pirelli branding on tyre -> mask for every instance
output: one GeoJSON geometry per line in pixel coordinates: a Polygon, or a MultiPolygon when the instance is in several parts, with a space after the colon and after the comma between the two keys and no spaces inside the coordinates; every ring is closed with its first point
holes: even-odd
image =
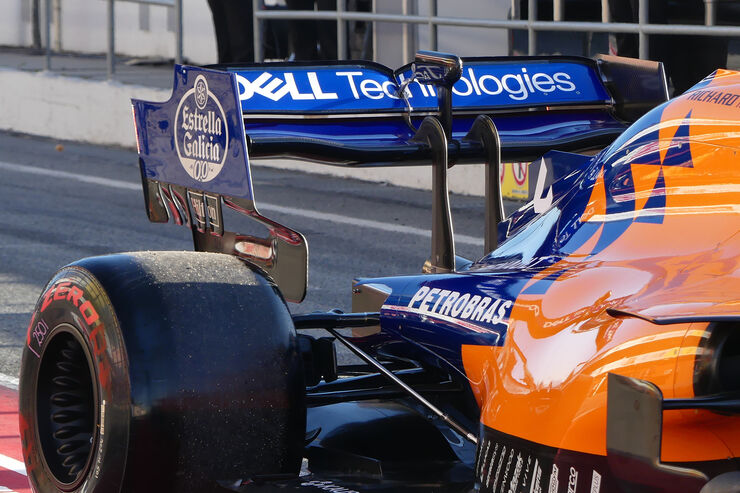
{"type": "Polygon", "coordinates": [[[180,101],[176,111],[175,122],[175,146],[180,162],[190,177],[200,182],[210,182],[221,172],[227,156],[229,139],[225,113],[222,104],[209,89],[205,75],[197,75],[193,87],[184,94],[180,101]]]}
{"type": "Polygon", "coordinates": [[[121,480],[121,465],[125,460],[125,454],[116,448],[126,443],[128,428],[115,423],[130,414],[127,406],[130,396],[127,381],[123,380],[126,364],[118,322],[106,293],[89,272],[73,267],[65,267],[52,279],[38,301],[29,325],[21,367],[19,414],[21,437],[29,480],[36,491],[104,491],[121,480]]]}

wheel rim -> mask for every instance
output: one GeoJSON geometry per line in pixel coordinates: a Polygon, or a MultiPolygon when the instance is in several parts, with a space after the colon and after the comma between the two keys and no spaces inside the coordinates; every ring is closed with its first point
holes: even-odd
{"type": "Polygon", "coordinates": [[[94,384],[94,373],[89,352],[73,327],[63,324],[55,329],[42,354],[38,377],[36,396],[38,437],[41,447],[42,457],[59,488],[67,491],[77,488],[86,476],[90,465],[96,439],[97,407],[97,398],[94,384]]]}

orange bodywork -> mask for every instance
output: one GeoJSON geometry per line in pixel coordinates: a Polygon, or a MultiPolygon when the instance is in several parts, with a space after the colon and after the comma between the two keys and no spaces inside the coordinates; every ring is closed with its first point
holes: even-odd
{"type": "MultiPolygon", "coordinates": [[[[660,388],[665,398],[694,398],[694,375],[696,359],[702,355],[708,334],[707,322],[657,325],[638,318],[615,318],[605,311],[610,308],[651,316],[685,316],[720,315],[740,316],[740,117],[740,73],[719,70],[709,83],[666,104],[657,127],[659,139],[635,145],[640,134],[617,143],[609,152],[630,165],[634,184],[632,197],[611,194],[614,201],[634,199],[635,211],[607,214],[607,186],[602,169],[580,222],[600,224],[600,232],[608,221],[662,215],[662,222],[632,222],[622,235],[598,253],[592,253],[599,233],[567,257],[537,274],[528,285],[565,269],[544,294],[519,294],[511,313],[506,341],[502,347],[462,346],[464,368],[481,409],[481,422],[492,429],[548,446],[606,456],[606,376],[611,372],[652,382],[660,388]],[[688,156],[685,165],[662,165],[668,154],[684,152],[688,156]],[[650,198],[657,193],[665,195],[665,205],[659,212],[650,207],[650,198]],[[643,156],[658,152],[661,165],[638,164],[643,156]],[[688,125],[688,136],[680,130],[688,125]],[[664,187],[657,186],[662,175],[664,187]]],[[[664,412],[662,461],[683,462],[719,460],[740,455],[740,417],[695,410],[664,412]]]]}

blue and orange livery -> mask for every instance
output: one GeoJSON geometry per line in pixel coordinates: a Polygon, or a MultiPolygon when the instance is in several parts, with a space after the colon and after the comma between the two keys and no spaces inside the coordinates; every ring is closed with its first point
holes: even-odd
{"type": "Polygon", "coordinates": [[[471,492],[712,492],[740,490],[740,158],[740,73],[720,69],[670,102],[661,64],[610,57],[463,58],[426,51],[397,72],[370,62],[285,63],[203,68],[176,66],[172,99],[163,103],[133,101],[142,182],[148,219],[190,227],[196,251],[223,254],[205,256],[147,252],[82,260],[59,271],[42,296],[29,328],[21,388],[24,451],[32,480],[68,491],[87,488],[102,474],[115,491],[135,491],[152,464],[141,444],[153,436],[173,455],[156,491],[199,491],[471,492]],[[353,313],[289,314],[285,301],[301,302],[307,290],[308,246],[303,235],[260,214],[252,188],[250,157],[286,156],[351,167],[432,164],[434,201],[431,254],[417,275],[356,279],[352,287],[353,313]],[[483,257],[474,261],[456,257],[446,183],[447,167],[483,162],[486,166],[486,220],[483,257]],[[89,441],[67,438],[69,413],[54,411],[63,389],[36,384],[41,376],[73,371],[71,347],[92,376],[91,395],[73,395],[73,405],[88,410],[89,441]],[[497,178],[502,162],[530,160],[531,201],[504,218],[497,178]],[[268,230],[267,237],[239,234],[224,224],[223,207],[254,219],[268,230]],[[336,367],[336,342],[350,349],[364,363],[336,367]],[[94,302],[103,328],[79,317],[79,300],[94,302]],[[103,428],[117,432],[115,461],[104,454],[103,428]],[[164,347],[175,363],[162,364],[150,350],[164,347]],[[56,453],[37,430],[53,427],[56,453]],[[210,300],[207,310],[185,300],[202,295],[210,300]],[[110,396],[107,410],[97,411],[97,395],[110,396]],[[86,343],[93,329],[109,346],[86,343]],[[313,328],[328,330],[332,338],[307,335],[313,328]],[[51,316],[62,321],[32,332],[51,316]],[[206,319],[206,331],[190,327],[206,319]],[[213,450],[226,447],[222,461],[213,450]]]}

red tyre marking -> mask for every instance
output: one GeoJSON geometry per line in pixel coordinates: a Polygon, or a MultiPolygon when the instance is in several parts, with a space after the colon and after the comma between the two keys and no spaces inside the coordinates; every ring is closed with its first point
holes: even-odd
{"type": "MultiPolygon", "coordinates": [[[[12,459],[23,462],[19,430],[18,405],[18,395],[17,391],[0,386],[0,455],[12,459]]],[[[11,470],[5,469],[0,466],[0,492],[10,490],[19,493],[32,493],[26,476],[11,470]]]]}

